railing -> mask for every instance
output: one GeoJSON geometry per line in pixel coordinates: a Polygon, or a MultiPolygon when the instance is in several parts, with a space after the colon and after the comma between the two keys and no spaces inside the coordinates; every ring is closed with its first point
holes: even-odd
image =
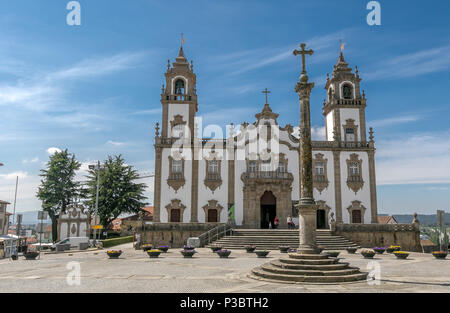
{"type": "Polygon", "coordinates": [[[227,224],[222,224],[224,225],[219,225],[204,233],[199,236],[200,242],[200,246],[203,247],[207,244],[209,244],[213,241],[217,241],[218,240],[224,236],[228,235],[226,234],[232,235],[234,231],[232,227],[231,226],[227,224]]]}
{"type": "Polygon", "coordinates": [[[272,171],[258,171],[250,172],[252,171],[248,171],[244,173],[243,172],[244,177],[248,179],[293,179],[293,175],[292,174],[288,172],[272,171]]]}
{"type": "Polygon", "coordinates": [[[169,175],[168,179],[171,180],[184,180],[184,174],[182,173],[171,173],[171,175],[169,175]]]}
{"type": "Polygon", "coordinates": [[[168,101],[194,101],[195,97],[196,96],[182,94],[170,95],[164,95],[163,93],[162,98],[168,101]]]}
{"type": "Polygon", "coordinates": [[[221,177],[219,173],[207,173],[206,176],[205,180],[210,181],[216,181],[221,180],[221,177]]]}

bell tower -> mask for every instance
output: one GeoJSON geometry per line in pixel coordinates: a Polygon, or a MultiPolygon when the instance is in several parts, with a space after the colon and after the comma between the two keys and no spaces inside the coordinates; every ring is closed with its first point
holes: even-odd
{"type": "Polygon", "coordinates": [[[334,68],[331,80],[327,74],[327,78],[325,88],[327,95],[323,108],[323,113],[325,117],[326,133],[326,141],[359,142],[366,142],[366,127],[365,114],[366,100],[364,90],[361,95],[360,84],[361,79],[359,76],[358,69],[356,66],[354,74],[345,59],[341,50],[338,60],[334,68]]]}
{"type": "Polygon", "coordinates": [[[161,97],[162,111],[162,117],[161,138],[193,138],[194,134],[194,123],[195,115],[198,109],[196,90],[196,76],[193,71],[193,62],[189,63],[184,55],[183,46],[181,46],[175,61],[171,65],[168,59],[167,69],[165,74],[166,82],[162,87],[161,97]]]}

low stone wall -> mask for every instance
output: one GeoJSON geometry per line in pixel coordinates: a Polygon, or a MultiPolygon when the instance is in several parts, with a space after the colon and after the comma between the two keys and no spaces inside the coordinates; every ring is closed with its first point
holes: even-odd
{"type": "Polygon", "coordinates": [[[189,237],[197,237],[220,224],[212,223],[156,223],[145,225],[145,231],[142,230],[142,224],[136,227],[136,231],[140,234],[143,239],[143,242],[153,244],[154,246],[163,245],[167,245],[172,248],[180,248],[187,243],[186,242],[189,237]]]}
{"type": "Polygon", "coordinates": [[[402,250],[406,251],[423,252],[420,243],[420,232],[418,224],[336,224],[333,234],[344,237],[365,248],[372,248],[376,246],[382,247],[384,246],[397,245],[401,246],[402,250]]]}

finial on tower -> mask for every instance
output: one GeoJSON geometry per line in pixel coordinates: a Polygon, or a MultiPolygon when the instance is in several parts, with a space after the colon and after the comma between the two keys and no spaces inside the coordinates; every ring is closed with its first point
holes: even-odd
{"type": "Polygon", "coordinates": [[[370,127],[369,130],[369,138],[370,142],[374,142],[374,132],[372,127],[370,127]]]}
{"type": "Polygon", "coordinates": [[[155,128],[155,136],[158,137],[159,137],[159,131],[160,127],[159,129],[159,124],[157,121],[155,128]]]}

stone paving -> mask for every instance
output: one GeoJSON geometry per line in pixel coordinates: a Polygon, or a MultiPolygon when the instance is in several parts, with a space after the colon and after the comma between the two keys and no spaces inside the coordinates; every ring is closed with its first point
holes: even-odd
{"type": "Polygon", "coordinates": [[[341,252],[342,261],[360,267],[362,271],[369,271],[379,266],[382,280],[376,281],[331,285],[274,283],[255,280],[248,277],[251,269],[269,261],[286,255],[273,250],[266,259],[258,259],[255,254],[248,254],[242,250],[234,250],[228,259],[221,259],[208,248],[197,249],[198,253],[191,259],[184,259],[177,249],[173,249],[156,259],[150,259],[144,252],[135,250],[128,244],[114,248],[125,251],[119,259],[109,259],[106,254],[106,250],[93,251],[68,254],[43,254],[41,260],[29,261],[20,258],[17,262],[6,259],[0,260],[0,292],[171,292],[182,292],[197,293],[206,292],[229,293],[237,292],[250,293],[274,292],[278,293],[299,292],[356,292],[360,293],[375,292],[450,292],[450,259],[436,260],[430,254],[412,253],[408,260],[397,260],[394,255],[385,254],[377,256],[373,259],[375,263],[369,268],[370,260],[365,259],[359,254],[351,255],[345,251],[341,252]],[[65,267],[72,261],[79,262],[81,271],[80,285],[71,285],[67,283],[67,275],[74,269],[65,267]]]}

